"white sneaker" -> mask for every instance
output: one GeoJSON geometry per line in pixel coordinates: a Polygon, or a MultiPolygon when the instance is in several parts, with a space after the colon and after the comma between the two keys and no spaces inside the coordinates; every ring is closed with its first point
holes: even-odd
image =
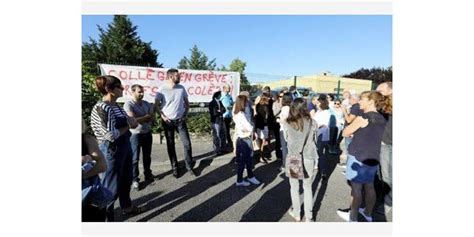
{"type": "Polygon", "coordinates": [[[359,208],[359,213],[364,217],[367,222],[373,222],[373,218],[371,216],[367,216],[365,213],[365,208],[359,208]]]}
{"type": "Polygon", "coordinates": [[[251,183],[255,185],[259,185],[260,184],[260,180],[259,182],[255,177],[253,177],[249,179],[246,179],[251,183]]]}
{"type": "Polygon", "coordinates": [[[350,217],[350,211],[346,212],[338,210],[337,211],[338,216],[344,220],[344,221],[349,222],[357,222],[357,220],[351,220],[350,217]]]}
{"type": "Polygon", "coordinates": [[[313,220],[309,218],[305,218],[305,222],[315,222],[313,220]]]}
{"type": "Polygon", "coordinates": [[[138,181],[133,181],[132,186],[133,188],[138,190],[139,189],[139,185],[138,181]]]}
{"type": "Polygon", "coordinates": [[[295,215],[292,211],[294,209],[290,208],[288,212],[289,215],[294,218],[297,222],[301,221],[301,218],[295,215]]]}
{"type": "Polygon", "coordinates": [[[236,185],[237,186],[245,186],[245,187],[250,185],[250,183],[245,181],[239,182],[241,183],[237,182],[236,185]]]}

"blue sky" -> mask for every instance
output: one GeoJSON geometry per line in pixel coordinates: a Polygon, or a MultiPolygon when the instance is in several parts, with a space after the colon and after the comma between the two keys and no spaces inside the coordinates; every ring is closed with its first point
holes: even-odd
{"type": "MultiPolygon", "coordinates": [[[[281,79],[281,76],[306,75],[318,74],[324,71],[329,71],[337,75],[353,72],[360,68],[385,67],[392,65],[392,15],[386,15],[282,15],[184,15],[135,15],[130,17],[133,24],[138,26],[137,30],[141,39],[147,42],[152,41],[152,47],[160,53],[158,60],[166,67],[176,67],[181,57],[191,55],[189,50],[195,44],[211,59],[215,58],[218,66],[223,64],[227,67],[234,58],[239,58],[247,63],[246,71],[251,82],[281,79]]],[[[111,22],[113,16],[82,15],[82,42],[89,41],[89,37],[97,40],[98,36],[97,24],[107,29],[107,24],[111,22]]]]}

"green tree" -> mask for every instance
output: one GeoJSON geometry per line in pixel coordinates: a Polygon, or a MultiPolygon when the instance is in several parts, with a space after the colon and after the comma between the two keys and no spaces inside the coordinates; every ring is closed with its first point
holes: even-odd
{"type": "Polygon", "coordinates": [[[228,71],[228,69],[224,66],[226,65],[221,65],[221,67],[216,70],[221,71],[228,71]]]}
{"type": "Polygon", "coordinates": [[[105,30],[98,25],[99,37],[98,41],[90,39],[82,44],[82,115],[88,125],[92,106],[102,97],[95,87],[95,79],[100,73],[97,63],[118,63],[126,65],[139,65],[157,67],[163,67],[157,60],[159,53],[151,47],[151,42],[143,42],[138,35],[137,30],[137,26],[134,26],[129,18],[124,15],[116,15],[105,30]]]}
{"type": "Polygon", "coordinates": [[[240,84],[240,90],[243,91],[247,91],[251,89],[251,86],[246,76],[245,75],[246,62],[243,61],[238,58],[236,58],[230,63],[229,67],[229,71],[233,71],[241,73],[240,74],[241,79],[240,84]]]}
{"type": "Polygon", "coordinates": [[[207,58],[206,54],[199,50],[197,46],[195,45],[190,49],[191,53],[191,54],[190,58],[184,57],[179,61],[178,65],[178,69],[182,69],[201,70],[215,70],[216,68],[216,59],[214,58],[215,59],[209,61],[208,56],[207,58]]]}
{"type": "MultiPolygon", "coordinates": [[[[162,67],[162,64],[157,61],[159,53],[151,47],[151,42],[143,42],[138,35],[137,30],[138,26],[134,26],[129,18],[125,15],[115,15],[112,22],[108,24],[107,30],[97,25],[99,32],[99,40],[97,41],[92,39],[88,42],[83,43],[82,48],[82,60],[92,64],[103,63],[118,63],[128,65],[137,65],[157,67],[162,67]]],[[[98,75],[99,73],[97,66],[90,68],[91,72],[98,75]]]]}
{"type": "Polygon", "coordinates": [[[381,83],[383,82],[392,81],[392,66],[385,68],[378,67],[374,67],[370,69],[362,68],[356,71],[349,74],[343,75],[343,77],[353,78],[360,79],[370,80],[373,82],[373,86],[375,87],[381,83]]]}

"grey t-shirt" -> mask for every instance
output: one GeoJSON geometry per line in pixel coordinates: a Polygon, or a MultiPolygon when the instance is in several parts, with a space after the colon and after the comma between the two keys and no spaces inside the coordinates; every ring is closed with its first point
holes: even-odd
{"type": "Polygon", "coordinates": [[[169,85],[164,85],[158,89],[155,99],[160,102],[161,102],[161,106],[163,114],[170,119],[173,120],[179,119],[183,117],[185,112],[185,97],[187,100],[188,95],[183,85],[178,84],[171,88],[169,85]]]}
{"type": "MultiPolygon", "coordinates": [[[[142,100],[141,102],[137,102],[133,100],[131,100],[124,103],[124,109],[127,113],[131,112],[133,113],[135,118],[144,116],[148,114],[153,113],[153,107],[149,102],[142,100]]],[[[151,126],[152,126],[151,122],[146,122],[148,123],[139,124],[137,128],[133,129],[130,129],[131,133],[133,134],[142,133],[146,133],[151,132],[151,126]]]]}

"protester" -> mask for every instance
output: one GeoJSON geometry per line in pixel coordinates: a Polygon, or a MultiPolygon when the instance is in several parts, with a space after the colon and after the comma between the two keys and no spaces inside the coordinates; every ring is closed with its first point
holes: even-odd
{"type": "Polygon", "coordinates": [[[318,109],[313,118],[318,124],[317,143],[316,145],[319,159],[318,161],[319,167],[319,171],[323,180],[327,180],[328,170],[328,153],[330,136],[329,125],[331,115],[329,109],[327,97],[325,94],[321,94],[318,99],[318,109]]]}
{"type": "Polygon", "coordinates": [[[257,130],[256,129],[257,135],[257,139],[259,140],[260,148],[259,146],[260,150],[259,156],[260,158],[260,162],[267,163],[269,163],[268,162],[264,156],[264,150],[267,142],[269,130],[268,128],[269,118],[269,104],[270,98],[268,94],[264,93],[260,98],[259,102],[256,106],[256,110],[255,123],[257,130]]]}
{"type": "MultiPolygon", "coordinates": [[[[244,112],[245,116],[252,126],[254,127],[255,122],[254,121],[254,113],[253,106],[254,108],[252,101],[250,100],[250,96],[248,91],[242,91],[238,94],[244,96],[247,98],[246,103],[245,110],[244,112]]],[[[238,138],[236,133],[234,131],[234,138],[233,140],[234,149],[233,151],[235,157],[236,155],[236,150],[237,138],[238,138]]],[[[235,109],[235,102],[232,110],[233,112],[235,109]]],[[[253,136],[254,132],[252,132],[252,142],[254,138],[253,136]]],[[[252,150],[253,152],[253,147],[252,150]]]]}
{"type": "Polygon", "coordinates": [[[277,117],[277,122],[281,123],[280,124],[280,138],[282,153],[282,161],[280,171],[284,171],[285,169],[286,155],[287,157],[288,151],[287,142],[284,136],[284,131],[285,127],[286,121],[289,115],[289,112],[292,101],[291,93],[287,92],[283,94],[280,94],[281,98],[281,111],[277,117]]]}
{"type": "Polygon", "coordinates": [[[218,91],[214,91],[211,102],[209,104],[209,108],[211,125],[213,138],[213,148],[216,156],[224,154],[226,150],[226,134],[223,114],[227,111],[226,110],[223,104],[220,100],[221,94],[221,90],[216,90],[218,91]]]}
{"type": "Polygon", "coordinates": [[[347,110],[350,109],[350,98],[351,94],[349,90],[344,90],[343,95],[342,107],[347,110]]]}
{"type": "Polygon", "coordinates": [[[142,150],[144,176],[146,181],[153,182],[154,180],[154,176],[150,167],[151,165],[151,155],[153,139],[151,131],[152,123],[154,120],[154,116],[153,105],[143,99],[144,95],[144,88],[140,85],[136,84],[131,87],[133,99],[128,101],[124,104],[124,109],[129,117],[135,118],[138,123],[137,127],[133,129],[130,129],[132,135],[130,139],[133,155],[132,166],[132,178],[133,180],[132,187],[139,190],[139,162],[140,150],[142,150]]]}
{"type": "Polygon", "coordinates": [[[253,168],[253,154],[252,141],[253,127],[245,114],[245,111],[247,106],[247,97],[243,95],[239,95],[236,100],[234,109],[233,114],[233,118],[235,125],[235,133],[237,134],[236,155],[236,159],[238,164],[237,175],[237,181],[236,186],[249,186],[252,182],[252,184],[259,185],[260,183],[255,177],[252,170],[253,168]],[[245,168],[247,171],[247,180],[243,180],[243,172],[245,168]]]}
{"type": "MultiPolygon", "coordinates": [[[[345,121],[345,127],[347,127],[351,122],[355,120],[356,117],[360,116],[364,113],[363,112],[360,108],[359,103],[359,99],[360,99],[358,94],[350,94],[350,98],[349,99],[350,105],[349,109],[345,109],[343,108],[344,117],[345,121]]],[[[347,136],[349,137],[344,137],[345,142],[344,145],[344,149],[343,153],[345,154],[344,156],[340,156],[340,163],[338,164],[340,167],[345,168],[345,165],[347,161],[347,154],[348,154],[347,150],[352,140],[352,136],[347,136]]]]}
{"type": "Polygon", "coordinates": [[[338,153],[340,151],[339,149],[341,141],[343,140],[342,131],[344,127],[345,122],[344,118],[344,114],[341,100],[337,99],[334,102],[334,108],[332,109],[336,119],[336,122],[337,132],[335,136],[336,136],[336,148],[338,149],[338,153]]]}
{"type": "MultiPolygon", "coordinates": [[[[390,106],[387,106],[383,114],[386,119],[387,119],[387,123],[383,134],[381,146],[380,161],[381,172],[382,180],[384,184],[388,185],[389,191],[384,197],[384,214],[388,213],[391,209],[392,205],[392,110],[390,106]]],[[[387,97],[388,101],[391,105],[392,99],[392,82],[384,82],[378,86],[376,90],[382,94],[382,95],[387,97]]]]}
{"type": "Polygon", "coordinates": [[[189,109],[189,104],[188,95],[185,88],[180,83],[180,77],[177,69],[169,69],[167,72],[167,78],[168,82],[160,87],[156,93],[155,102],[155,110],[162,117],[162,123],[165,134],[168,153],[174,177],[178,178],[179,174],[179,170],[176,153],[174,135],[175,137],[175,130],[177,131],[183,145],[185,162],[186,168],[192,176],[197,176],[193,169],[194,163],[192,159],[192,147],[186,121],[187,116],[189,109]]]}
{"type": "Polygon", "coordinates": [[[334,106],[334,102],[335,98],[333,94],[329,94],[327,95],[329,107],[331,110],[334,106]]]}
{"type": "MultiPolygon", "coordinates": [[[[304,208],[305,218],[306,222],[313,222],[313,197],[312,184],[314,172],[314,168],[317,164],[316,142],[317,123],[312,120],[307,108],[306,104],[302,98],[296,98],[290,108],[288,117],[283,125],[284,127],[284,140],[287,141],[288,155],[293,155],[302,156],[304,173],[303,184],[304,208]],[[307,136],[307,141],[305,142],[307,136]]],[[[299,189],[300,191],[300,183],[298,179],[289,176],[291,200],[292,202],[292,208],[289,210],[289,214],[297,221],[301,221],[301,206],[299,189]]],[[[287,175],[289,172],[289,167],[286,167],[287,175]]],[[[285,96],[292,96],[290,94],[285,96]]]]}
{"type": "Polygon", "coordinates": [[[318,104],[318,97],[315,95],[313,95],[311,99],[310,103],[308,103],[308,111],[309,111],[312,118],[313,118],[315,114],[318,109],[317,110],[318,104]]]}
{"type": "MultiPolygon", "coordinates": [[[[89,186],[85,183],[92,181],[87,179],[96,178],[100,180],[98,174],[105,172],[107,168],[106,162],[104,156],[100,150],[98,146],[97,142],[94,137],[91,136],[86,133],[87,128],[83,119],[82,121],[83,125],[82,126],[82,168],[83,166],[82,181],[83,189],[89,186]],[[91,168],[85,169],[89,163],[91,168]]],[[[85,204],[82,207],[82,222],[104,222],[106,219],[106,209],[92,204],[93,203],[91,200],[87,200],[85,204]]]]}
{"type": "Polygon", "coordinates": [[[299,98],[301,97],[298,91],[296,86],[292,85],[294,86],[290,86],[289,91],[290,92],[292,96],[292,100],[296,100],[294,99],[299,98]]]}
{"type": "Polygon", "coordinates": [[[329,154],[330,154],[334,155],[339,153],[338,145],[337,141],[338,131],[336,115],[334,111],[334,95],[330,94],[328,94],[328,99],[330,116],[329,125],[329,136],[330,136],[328,145],[329,149],[329,154]]]}
{"type": "MultiPolygon", "coordinates": [[[[268,106],[267,104],[268,110],[268,127],[269,131],[275,139],[275,155],[277,159],[281,160],[282,158],[282,154],[280,142],[280,135],[279,133],[280,129],[280,125],[276,120],[275,112],[273,110],[273,104],[275,103],[276,99],[272,96],[270,87],[267,86],[263,88],[263,94],[267,95],[269,97],[268,106]]],[[[269,138],[268,142],[269,144],[270,140],[269,138]]]]}
{"type": "Polygon", "coordinates": [[[380,159],[380,151],[382,138],[386,124],[386,120],[378,111],[382,110],[386,111],[391,105],[387,103],[389,101],[381,93],[374,91],[368,91],[361,94],[360,107],[363,111],[362,115],[357,117],[349,126],[344,129],[343,136],[346,137],[353,135],[353,139],[348,148],[346,179],[351,183],[351,208],[349,212],[345,212],[338,210],[337,214],[346,221],[353,222],[357,222],[358,212],[363,216],[367,222],[372,222],[372,213],[376,199],[375,189],[373,184],[380,159]],[[365,208],[359,208],[363,200],[362,191],[365,191],[365,208]]]}
{"type": "Polygon", "coordinates": [[[103,99],[93,107],[91,115],[91,127],[98,141],[100,150],[105,156],[107,163],[107,169],[104,175],[103,180],[104,187],[110,190],[114,197],[114,201],[107,206],[106,216],[108,221],[114,221],[114,202],[118,197],[122,210],[122,214],[133,214],[141,212],[141,209],[133,205],[130,196],[130,192],[132,181],[132,153],[130,141],[131,134],[129,128],[135,128],[139,125],[134,118],[128,117],[124,110],[115,101],[121,97],[124,89],[119,79],[113,76],[100,76],[96,78],[95,83],[99,92],[103,95],[103,99]]]}
{"type": "Polygon", "coordinates": [[[226,147],[230,152],[233,148],[233,142],[230,133],[232,117],[232,110],[234,102],[232,97],[230,94],[230,86],[227,84],[223,86],[223,88],[222,95],[220,100],[224,106],[225,110],[225,112],[223,116],[224,117],[224,121],[226,134],[226,140],[227,142],[226,147]]]}

